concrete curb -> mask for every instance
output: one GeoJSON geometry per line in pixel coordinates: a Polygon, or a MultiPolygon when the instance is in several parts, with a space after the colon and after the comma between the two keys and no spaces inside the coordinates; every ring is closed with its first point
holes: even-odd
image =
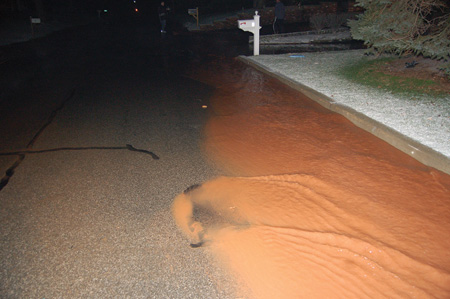
{"type": "Polygon", "coordinates": [[[440,153],[429,147],[422,144],[367,116],[345,105],[338,103],[329,97],[282,74],[273,71],[264,65],[249,59],[245,56],[239,56],[238,60],[253,67],[258,70],[275,78],[287,85],[299,91],[314,101],[328,109],[344,116],[354,124],[386,142],[424,164],[437,169],[450,175],[450,158],[440,153]]]}

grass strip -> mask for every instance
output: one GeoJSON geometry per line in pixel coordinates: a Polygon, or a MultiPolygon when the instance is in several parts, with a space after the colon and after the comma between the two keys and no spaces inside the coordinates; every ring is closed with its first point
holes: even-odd
{"type": "Polygon", "coordinates": [[[423,95],[427,95],[437,97],[445,96],[448,95],[444,92],[436,90],[438,83],[432,80],[426,80],[417,78],[405,77],[388,74],[382,71],[383,65],[387,64],[395,60],[397,58],[377,58],[373,59],[365,58],[354,63],[339,70],[340,75],[347,79],[357,83],[375,88],[382,89],[393,94],[398,94],[407,95],[413,98],[423,95]]]}

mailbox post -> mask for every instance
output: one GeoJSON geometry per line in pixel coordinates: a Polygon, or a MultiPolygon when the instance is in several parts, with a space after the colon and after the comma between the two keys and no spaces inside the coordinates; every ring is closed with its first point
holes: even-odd
{"type": "Polygon", "coordinates": [[[35,34],[34,26],[36,26],[36,25],[41,23],[41,19],[39,18],[34,18],[31,16],[30,17],[31,28],[32,36],[34,39],[34,32],[35,34]]]}
{"type": "Polygon", "coordinates": [[[198,11],[199,13],[198,7],[195,9],[188,9],[188,14],[192,16],[196,19],[197,23],[197,28],[199,28],[199,15],[198,11]]]}
{"type": "Polygon", "coordinates": [[[258,11],[255,11],[254,19],[244,20],[238,20],[238,25],[241,30],[246,31],[253,33],[254,37],[254,56],[260,55],[259,54],[259,46],[260,28],[261,30],[260,23],[260,15],[258,15],[258,11]]]}

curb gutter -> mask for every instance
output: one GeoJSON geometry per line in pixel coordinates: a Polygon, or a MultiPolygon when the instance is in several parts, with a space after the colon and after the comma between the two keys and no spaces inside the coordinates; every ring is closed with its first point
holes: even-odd
{"type": "Polygon", "coordinates": [[[237,59],[242,62],[249,65],[262,72],[277,79],[283,83],[299,91],[314,101],[326,108],[343,116],[357,126],[379,138],[424,164],[446,173],[450,175],[450,158],[440,153],[429,147],[422,144],[367,116],[345,105],[338,103],[329,97],[315,90],[277,72],[271,71],[268,67],[249,59],[245,56],[239,56],[237,59]]]}

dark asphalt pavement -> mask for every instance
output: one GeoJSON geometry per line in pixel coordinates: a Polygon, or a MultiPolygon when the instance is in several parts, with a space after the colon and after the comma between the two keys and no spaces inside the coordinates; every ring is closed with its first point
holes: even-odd
{"type": "Polygon", "coordinates": [[[98,24],[65,30],[30,42],[1,47],[0,82],[0,168],[2,180],[0,195],[0,298],[236,298],[235,282],[214,263],[206,249],[192,249],[174,224],[170,209],[173,198],[190,185],[208,180],[218,175],[218,170],[207,162],[200,148],[202,128],[209,110],[202,108],[213,91],[211,87],[183,76],[184,68],[206,63],[209,53],[227,53],[231,55],[249,46],[236,43],[235,33],[223,33],[229,36],[212,39],[210,35],[192,35],[180,32],[161,37],[154,24],[136,21],[107,26],[98,24]],[[148,152],[130,151],[126,144],[148,152]],[[20,155],[7,153],[29,151],[20,155]]]}

